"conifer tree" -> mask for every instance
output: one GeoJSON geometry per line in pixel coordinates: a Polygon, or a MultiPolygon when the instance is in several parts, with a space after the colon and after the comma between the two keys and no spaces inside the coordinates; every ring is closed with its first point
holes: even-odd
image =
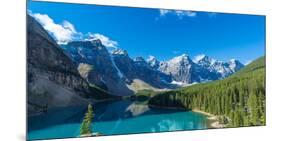
{"type": "Polygon", "coordinates": [[[91,123],[92,125],[92,120],[94,116],[93,113],[93,109],[91,104],[89,104],[88,107],[88,109],[84,117],[84,118],[80,127],[80,135],[91,134],[92,132],[92,127],[91,123]]]}
{"type": "Polygon", "coordinates": [[[251,123],[254,125],[258,125],[258,117],[259,119],[258,114],[259,116],[258,111],[258,106],[256,94],[252,93],[251,92],[248,100],[248,104],[250,112],[251,123]]]}

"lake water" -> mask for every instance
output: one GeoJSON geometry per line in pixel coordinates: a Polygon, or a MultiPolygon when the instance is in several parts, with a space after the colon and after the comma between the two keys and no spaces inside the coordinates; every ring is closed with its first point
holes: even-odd
{"type": "MultiPolygon", "coordinates": [[[[101,103],[93,105],[94,111],[93,131],[101,133],[103,135],[110,135],[125,134],[140,133],[161,132],[170,131],[187,130],[206,129],[208,126],[208,120],[206,116],[199,113],[188,111],[175,110],[151,109],[144,105],[133,102],[128,100],[123,100],[121,101],[109,102],[101,103]]],[[[39,139],[64,138],[75,137],[79,136],[79,131],[82,120],[86,111],[87,111],[87,107],[82,106],[78,107],[73,107],[57,109],[52,110],[47,113],[43,115],[30,117],[28,119],[28,140],[39,139]]]]}

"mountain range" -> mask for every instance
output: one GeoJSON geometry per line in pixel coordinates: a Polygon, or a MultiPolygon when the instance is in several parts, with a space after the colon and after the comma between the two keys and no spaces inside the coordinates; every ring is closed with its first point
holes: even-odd
{"type": "Polygon", "coordinates": [[[237,60],[233,59],[227,62],[218,61],[206,55],[202,55],[198,56],[193,60],[186,54],[175,57],[167,61],[160,61],[155,57],[151,56],[146,60],[142,57],[131,58],[127,51],[119,48],[109,52],[99,39],[94,39],[90,41],[73,41],[61,46],[64,51],[76,64],[81,75],[91,84],[93,84],[115,95],[123,96],[126,95],[131,95],[139,90],[146,89],[162,90],[165,89],[172,89],[193,84],[222,79],[227,77],[244,67],[244,65],[237,60]],[[85,72],[85,67],[88,68],[85,72]]]}
{"type": "MultiPolygon", "coordinates": [[[[222,121],[224,127],[237,127],[246,126],[265,125],[266,121],[266,109],[265,111],[266,103],[266,92],[265,88],[266,84],[265,82],[266,76],[265,72],[266,70],[266,65],[265,56],[261,56],[253,61],[249,64],[237,72],[230,76],[222,80],[215,81],[203,84],[199,84],[183,88],[160,93],[157,94],[151,97],[148,102],[151,107],[163,107],[178,108],[182,109],[182,108],[191,110],[198,109],[208,113],[214,114],[222,118],[225,117],[222,121]]],[[[234,60],[231,60],[229,63],[230,69],[235,69],[233,64],[234,60]]]]}
{"type": "MultiPolygon", "coordinates": [[[[227,62],[218,61],[205,55],[201,55],[192,60],[187,54],[177,56],[167,61],[159,61],[156,57],[150,56],[147,60],[142,57],[131,58],[126,50],[119,48],[109,51],[103,44],[101,40],[97,39],[74,41],[69,42],[63,45],[59,45],[37,21],[28,15],[28,76],[29,84],[28,88],[30,95],[30,102],[33,107],[38,107],[45,102],[48,106],[52,105],[51,100],[37,103],[32,103],[32,101],[40,101],[40,96],[47,97],[47,99],[55,99],[55,97],[64,97],[59,95],[67,94],[77,98],[71,98],[68,100],[74,100],[81,99],[81,101],[92,99],[102,99],[111,98],[115,96],[125,96],[134,94],[140,90],[149,89],[159,91],[168,90],[190,85],[196,83],[201,83],[225,78],[229,76],[245,66],[237,60],[233,59],[227,62]],[[53,88],[57,88],[54,93],[53,88]]],[[[54,103],[67,104],[62,98],[58,98],[54,103]]]]}
{"type": "Polygon", "coordinates": [[[233,59],[232,59],[228,62],[226,62],[218,61],[205,55],[201,55],[197,56],[193,61],[188,55],[184,54],[183,55],[174,57],[171,60],[160,62],[155,59],[149,58],[148,63],[155,67],[162,72],[166,73],[171,75],[175,83],[182,84],[186,84],[199,83],[216,80],[225,78],[239,70],[245,66],[237,60],[233,59]]]}

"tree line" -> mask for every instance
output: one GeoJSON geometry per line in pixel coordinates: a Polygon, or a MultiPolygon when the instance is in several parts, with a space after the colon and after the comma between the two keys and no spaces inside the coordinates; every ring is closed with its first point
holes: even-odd
{"type": "Polygon", "coordinates": [[[219,80],[212,82],[202,84],[198,84],[177,90],[173,91],[166,92],[156,95],[149,100],[149,105],[152,105],[160,107],[173,107],[184,108],[188,110],[196,109],[204,111],[218,116],[221,123],[225,124],[229,127],[250,126],[261,125],[265,125],[265,77],[264,56],[251,64],[247,66],[237,74],[223,80],[219,80]]]}

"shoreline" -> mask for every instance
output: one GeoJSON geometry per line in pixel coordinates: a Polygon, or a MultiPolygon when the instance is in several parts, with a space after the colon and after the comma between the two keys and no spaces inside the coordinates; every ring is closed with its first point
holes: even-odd
{"type": "MultiPolygon", "coordinates": [[[[219,123],[218,118],[219,117],[215,115],[201,110],[195,109],[194,109],[190,110],[190,111],[202,114],[207,116],[208,122],[208,128],[213,128],[215,129],[224,128],[226,125],[219,123]]],[[[178,109],[176,110],[187,110],[184,108],[174,107],[164,106],[166,107],[161,106],[149,105],[147,106],[154,108],[158,108],[163,109],[161,108],[167,109],[174,110],[178,109]]]]}
{"type": "Polygon", "coordinates": [[[208,128],[214,128],[216,129],[223,128],[226,126],[223,124],[219,123],[218,118],[219,117],[215,115],[207,112],[196,109],[194,109],[191,111],[198,113],[208,116],[208,128]]]}
{"type": "Polygon", "coordinates": [[[163,109],[176,110],[184,110],[182,111],[187,110],[185,108],[177,107],[161,106],[159,106],[148,104],[147,105],[152,108],[163,109]]]}

